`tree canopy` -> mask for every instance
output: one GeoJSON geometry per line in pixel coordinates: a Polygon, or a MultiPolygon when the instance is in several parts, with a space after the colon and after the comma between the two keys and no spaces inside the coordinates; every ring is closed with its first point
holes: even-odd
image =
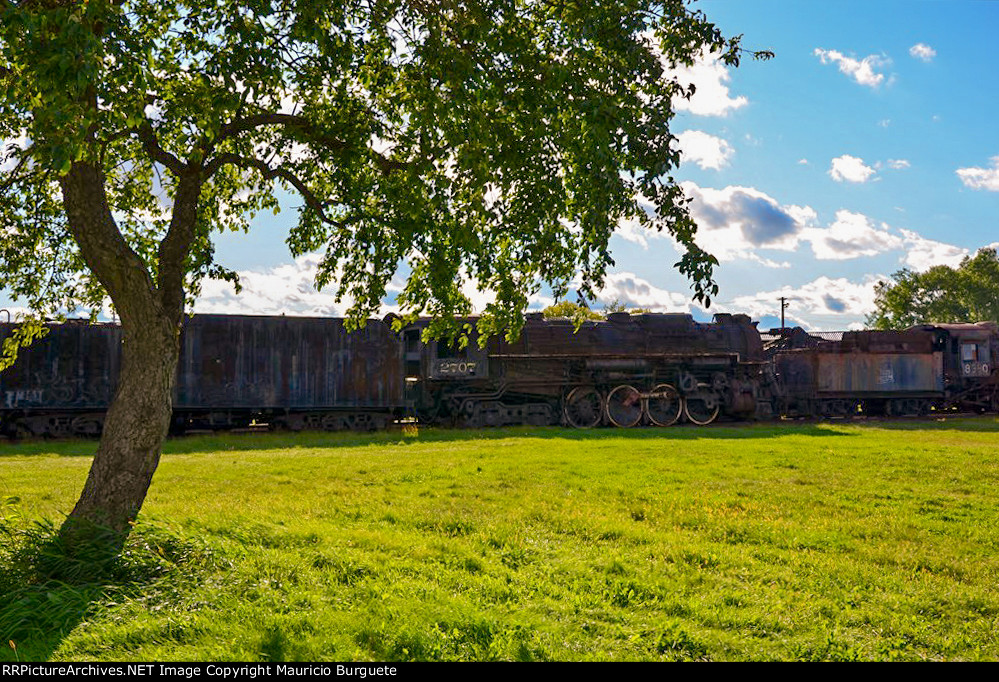
{"type": "Polygon", "coordinates": [[[944,265],[935,266],[924,272],[903,269],[893,274],[891,280],[879,282],[875,288],[876,297],[875,310],[866,321],[875,329],[900,329],[923,323],[956,323],[986,321],[999,321],[999,257],[995,248],[982,248],[973,256],[966,256],[956,268],[944,265]]]}
{"type": "Polygon", "coordinates": [[[569,301],[561,301],[545,308],[541,311],[544,319],[551,319],[566,318],[572,320],[578,328],[585,320],[599,320],[604,319],[604,315],[590,309],[582,304],[569,301]]]}
{"type": "Polygon", "coordinates": [[[389,281],[401,266],[409,275],[397,302],[406,313],[435,316],[430,334],[457,333],[456,318],[471,313],[467,283],[496,294],[478,322],[480,334],[518,333],[530,295],[546,284],[561,298],[571,281],[590,298],[611,262],[608,241],[622,218],[671,234],[684,251],[677,267],[691,279],[695,295],[707,305],[717,289],[711,278],[716,260],[698,247],[686,200],[670,174],[680,157],[670,128],[675,98],[690,96],[694,87],[677,80],[672,69],[717,50],[724,65],[738,64],[742,49],[684,0],[609,0],[600,2],[507,0],[0,0],[0,215],[0,285],[42,317],[82,307],[94,314],[109,298],[121,320],[124,340],[121,377],[87,484],[72,517],[126,532],[146,494],[169,423],[182,315],[206,277],[237,282],[237,275],[216,260],[213,239],[219,232],[247,230],[255,212],[279,209],[279,191],[299,197],[298,221],[287,240],[293,254],[323,252],[317,282],[350,299],[350,320],[359,322],[379,309],[389,281]]]}
{"type": "Polygon", "coordinates": [[[714,259],[697,247],[681,193],[668,174],[679,160],[669,128],[672,99],[690,94],[689,86],[670,77],[668,65],[690,64],[704,48],[719,50],[726,64],[739,62],[738,39],[727,39],[687,2],[517,2],[513,0],[352,0],[334,3],[293,1],[0,0],[0,139],[9,140],[0,183],[0,285],[47,315],[76,306],[98,310],[112,286],[88,263],[67,222],[59,185],[77,164],[99,173],[105,202],[124,241],[118,254],[161,286],[179,270],[184,293],[193,297],[204,277],[235,279],[214,257],[212,233],[246,229],[254,212],[277,208],[276,188],[301,196],[300,218],[288,241],[293,254],[324,250],[318,283],[349,297],[355,320],[377,312],[388,281],[403,262],[411,273],[397,303],[405,310],[443,316],[468,314],[470,305],[460,286],[466,279],[495,294],[483,324],[515,328],[529,296],[545,282],[561,295],[578,271],[584,294],[599,286],[610,259],[607,239],[620,219],[634,216],[650,229],[669,230],[686,249],[678,267],[691,278],[698,298],[711,297],[714,259]],[[656,208],[648,213],[639,203],[643,197],[656,208]]]}

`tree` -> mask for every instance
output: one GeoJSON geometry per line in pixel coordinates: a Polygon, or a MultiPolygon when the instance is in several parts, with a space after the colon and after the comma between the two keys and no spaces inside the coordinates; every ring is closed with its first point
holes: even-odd
{"type": "Polygon", "coordinates": [[[966,256],[957,268],[942,265],[933,267],[922,273],[904,269],[892,274],[892,281],[878,283],[875,288],[875,310],[867,319],[868,325],[878,329],[900,329],[923,323],[952,323],[986,321],[999,321],[999,257],[995,248],[982,248],[973,256],[966,256]]]}
{"type": "Polygon", "coordinates": [[[574,303],[570,301],[561,301],[543,309],[542,314],[545,319],[551,319],[566,318],[571,320],[577,328],[584,322],[588,320],[603,320],[604,316],[579,303],[574,303]]]}
{"type": "Polygon", "coordinates": [[[633,315],[639,315],[653,312],[652,310],[647,308],[633,307],[626,302],[619,299],[616,299],[605,305],[604,310],[605,315],[607,314],[621,312],[626,312],[633,315]]]}
{"type": "Polygon", "coordinates": [[[680,158],[669,129],[672,99],[693,93],[666,68],[691,64],[703,49],[719,50],[726,65],[739,63],[739,38],[727,38],[685,0],[610,0],[598,3],[477,0],[0,0],[0,140],[9,140],[0,168],[0,284],[37,313],[22,327],[22,341],[40,332],[39,319],[83,307],[94,315],[108,298],[120,318],[124,340],[120,382],[83,494],[62,528],[64,537],[85,538],[100,525],[123,537],[138,512],[158,462],[168,425],[182,314],[205,278],[239,280],[214,259],[213,233],[247,229],[254,212],[278,209],[278,190],[298,195],[303,202],[288,244],[293,254],[326,250],[316,285],[337,284],[337,295],[351,297],[350,319],[357,324],[379,307],[387,282],[403,262],[411,274],[397,302],[407,311],[435,316],[430,334],[459,334],[452,318],[471,312],[461,286],[468,280],[496,295],[479,322],[481,335],[518,332],[529,295],[546,283],[560,296],[578,274],[584,295],[599,287],[610,260],[607,243],[618,220],[635,217],[649,229],[668,230],[686,250],[678,264],[706,305],[717,290],[711,278],[716,260],[697,247],[683,194],[669,174],[680,158]]]}
{"type": "Polygon", "coordinates": [[[575,303],[566,300],[558,302],[545,308],[541,312],[545,319],[567,318],[571,320],[577,328],[584,322],[588,320],[605,320],[608,314],[620,312],[626,312],[632,314],[640,314],[652,312],[650,309],[632,308],[626,303],[616,299],[605,305],[601,312],[592,310],[582,303],[575,303]]]}

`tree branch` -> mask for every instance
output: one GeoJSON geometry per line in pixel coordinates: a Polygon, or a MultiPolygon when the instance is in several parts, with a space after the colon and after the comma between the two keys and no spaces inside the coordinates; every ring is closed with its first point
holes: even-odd
{"type": "Polygon", "coordinates": [[[255,169],[260,173],[264,180],[283,179],[294,187],[301,195],[309,207],[316,212],[322,221],[339,228],[344,227],[343,223],[335,220],[326,215],[324,205],[300,178],[286,169],[278,167],[271,167],[265,162],[258,159],[244,157],[231,153],[222,153],[206,166],[205,177],[209,176],[223,166],[232,165],[247,169],[255,169]]]}
{"type": "MultiPolygon", "coordinates": [[[[331,151],[340,152],[346,151],[351,147],[348,143],[332,135],[318,127],[306,118],[299,115],[268,112],[262,112],[234,120],[222,126],[214,142],[218,143],[242,133],[252,131],[265,126],[278,125],[298,133],[312,143],[317,144],[331,151]]],[[[382,173],[386,175],[392,171],[401,170],[407,167],[406,163],[388,158],[371,150],[372,159],[382,173]]]]}
{"type": "Polygon", "coordinates": [[[160,298],[165,310],[172,314],[179,314],[183,312],[184,298],[184,280],[187,262],[197,223],[197,212],[203,180],[200,172],[187,172],[180,176],[175,193],[170,225],[158,248],[158,286],[160,298]]]}
{"type": "Polygon", "coordinates": [[[175,174],[179,176],[184,174],[189,170],[187,165],[175,156],[162,148],[159,144],[152,126],[147,120],[140,127],[135,130],[147,154],[153,161],[161,164],[169,169],[175,174]]]}
{"type": "Polygon", "coordinates": [[[262,112],[237,119],[223,125],[216,140],[221,141],[230,137],[268,125],[280,125],[300,132],[304,135],[321,143],[328,148],[340,151],[347,148],[347,143],[321,131],[307,119],[299,115],[267,112],[262,112]]]}
{"type": "Polygon", "coordinates": [[[122,317],[138,322],[145,319],[154,301],[150,297],[156,290],[143,260],[128,244],[114,221],[104,188],[103,171],[92,164],[83,161],[73,163],[70,172],[59,179],[66,211],[68,229],[73,236],[88,267],[97,277],[114,302],[122,317]]]}

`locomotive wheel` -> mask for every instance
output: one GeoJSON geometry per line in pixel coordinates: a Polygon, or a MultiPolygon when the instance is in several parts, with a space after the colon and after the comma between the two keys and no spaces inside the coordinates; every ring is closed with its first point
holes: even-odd
{"type": "Polygon", "coordinates": [[[608,394],[606,404],[606,411],[609,421],[618,427],[627,428],[637,425],[641,420],[643,413],[643,403],[641,393],[631,385],[619,385],[608,394]]]}
{"type": "Polygon", "coordinates": [[[657,426],[664,427],[672,425],[679,419],[683,409],[682,400],[674,387],[667,384],[660,384],[655,387],[647,400],[645,412],[650,422],[657,426]]]}
{"type": "Polygon", "coordinates": [[[572,390],[565,399],[565,416],[568,423],[577,428],[590,428],[599,424],[603,411],[603,399],[599,392],[594,387],[586,386],[581,386],[572,390]]]}
{"type": "Polygon", "coordinates": [[[689,421],[698,425],[707,425],[714,421],[718,416],[720,409],[720,404],[716,395],[701,393],[685,397],[683,404],[683,411],[689,421]]]}

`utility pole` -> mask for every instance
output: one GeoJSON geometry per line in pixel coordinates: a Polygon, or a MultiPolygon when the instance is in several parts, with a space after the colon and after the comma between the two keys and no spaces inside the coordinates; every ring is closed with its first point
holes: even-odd
{"type": "Polygon", "coordinates": [[[784,312],[789,305],[788,299],[783,296],[779,299],[781,303],[781,328],[784,329],[785,327],[785,316],[784,312]]]}

